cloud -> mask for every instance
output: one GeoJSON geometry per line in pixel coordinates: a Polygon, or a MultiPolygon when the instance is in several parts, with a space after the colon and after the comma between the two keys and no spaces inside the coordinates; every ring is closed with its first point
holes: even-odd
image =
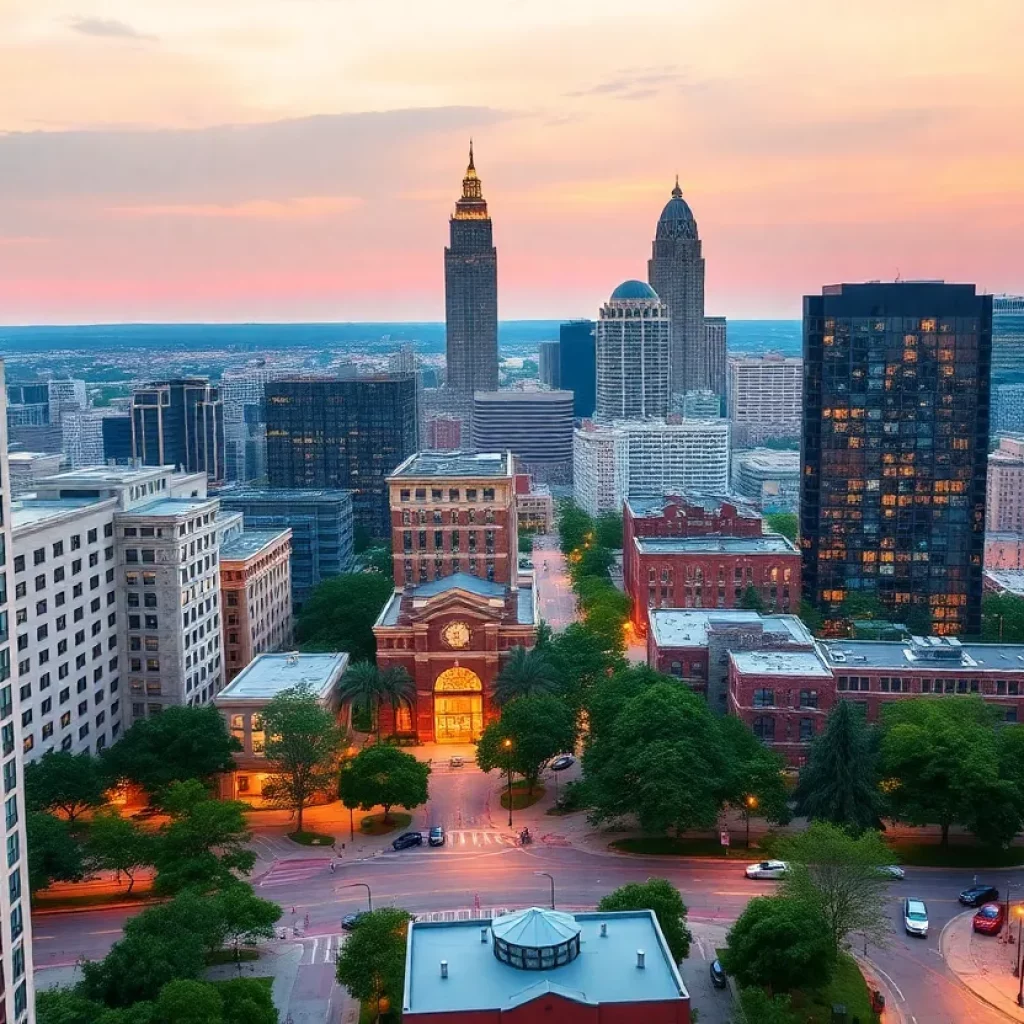
{"type": "Polygon", "coordinates": [[[127,23],[114,19],[87,16],[74,19],[71,23],[72,30],[81,34],[98,37],[107,38],[142,40],[151,40],[155,37],[141,33],[127,23]]]}
{"type": "Polygon", "coordinates": [[[159,204],[111,207],[110,212],[117,215],[135,217],[183,217],[225,219],[270,220],[293,220],[307,218],[319,219],[349,212],[362,204],[358,197],[346,196],[309,196],[285,201],[253,200],[239,203],[213,204],[184,203],[178,204],[159,204]]]}
{"type": "Polygon", "coordinates": [[[593,96],[621,96],[626,99],[640,98],[653,95],[669,87],[685,87],[693,84],[680,68],[671,65],[621,70],[615,77],[607,79],[585,88],[567,93],[567,97],[578,98],[593,96]]]}

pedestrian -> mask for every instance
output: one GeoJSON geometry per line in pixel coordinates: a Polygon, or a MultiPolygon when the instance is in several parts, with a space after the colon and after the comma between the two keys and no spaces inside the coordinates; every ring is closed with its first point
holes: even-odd
{"type": "Polygon", "coordinates": [[[291,909],[291,914],[294,916],[296,913],[296,908],[293,906],[291,909]]]}
{"type": "Polygon", "coordinates": [[[330,863],[330,870],[333,874],[334,873],[336,869],[336,865],[334,860],[333,859],[330,863]]]}
{"type": "Polygon", "coordinates": [[[309,914],[307,913],[304,918],[304,928],[309,929],[310,919],[309,914]]]}

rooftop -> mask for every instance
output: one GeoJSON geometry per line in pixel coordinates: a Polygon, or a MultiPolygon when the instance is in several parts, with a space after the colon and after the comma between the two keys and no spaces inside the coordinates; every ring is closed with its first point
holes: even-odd
{"type": "Polygon", "coordinates": [[[46,485],[67,487],[78,486],[86,487],[125,486],[147,481],[176,471],[174,466],[152,466],[136,467],[103,465],[83,468],[56,474],[46,479],[46,485]]]}
{"type": "Polygon", "coordinates": [[[1024,645],[992,643],[947,643],[937,638],[914,637],[903,641],[864,641],[838,640],[820,641],[819,646],[835,673],[854,671],[860,668],[897,669],[923,671],[932,674],[943,671],[961,671],[965,668],[983,671],[1005,671],[1019,675],[1024,672],[1024,645]]]}
{"type": "Polygon", "coordinates": [[[431,597],[455,589],[460,589],[491,599],[504,597],[507,589],[504,584],[494,582],[466,573],[461,572],[412,587],[410,592],[414,598],[422,598],[431,597]]]}
{"type": "Polygon", "coordinates": [[[702,647],[707,645],[709,632],[716,628],[726,628],[746,625],[753,626],[760,624],[764,633],[781,637],[795,644],[813,646],[813,637],[798,617],[791,615],[762,615],[755,611],[738,609],[681,609],[659,608],[649,610],[650,627],[658,647],[702,647]]]}
{"type": "Polygon", "coordinates": [[[394,470],[388,479],[405,478],[419,478],[478,477],[497,478],[511,476],[515,473],[511,452],[477,454],[458,451],[422,451],[410,456],[394,470]]]}
{"type": "Polygon", "coordinates": [[[284,504],[339,501],[340,500],[351,500],[351,492],[343,489],[269,489],[247,488],[224,488],[213,493],[225,503],[240,501],[263,501],[284,504]]]}
{"type": "Polygon", "coordinates": [[[221,562],[232,560],[244,560],[272,545],[289,532],[288,527],[277,530],[246,530],[231,537],[222,543],[220,549],[220,556],[221,562]]]}
{"type": "Polygon", "coordinates": [[[216,498],[161,498],[127,510],[120,515],[124,516],[171,517],[191,514],[201,511],[208,511],[216,506],[216,498]]]}
{"type": "MultiPolygon", "coordinates": [[[[571,1001],[590,1004],[648,1002],[689,998],[652,911],[632,911],[613,913],[557,914],[558,919],[574,920],[581,939],[580,954],[566,964],[538,970],[522,970],[499,961],[494,954],[490,929],[485,942],[481,942],[481,922],[476,920],[452,922],[415,922],[410,926],[403,1011],[409,1014],[510,1008],[552,991],[571,1001]],[[637,949],[646,951],[645,968],[637,968],[637,949]],[[440,961],[448,962],[448,978],[441,978],[440,961]],[[607,924],[607,935],[601,936],[601,924],[607,924]]],[[[529,912],[531,918],[544,913],[535,909],[529,912]]],[[[500,928],[501,917],[495,919],[495,928],[500,928]]]]}
{"type": "MultiPolygon", "coordinates": [[[[399,623],[403,598],[408,597],[414,603],[421,602],[455,590],[462,590],[492,601],[503,602],[510,590],[506,585],[492,582],[466,573],[457,573],[450,576],[435,580],[409,588],[405,591],[395,590],[377,618],[377,625],[393,626],[399,623]]],[[[514,593],[515,601],[516,625],[533,625],[537,621],[533,587],[520,585],[514,593]]]]}
{"type": "Polygon", "coordinates": [[[345,653],[313,654],[285,653],[264,653],[254,658],[231,683],[216,696],[215,704],[237,700],[271,699],[283,690],[299,686],[307,686],[322,698],[328,696],[347,667],[349,656],[345,653]]]}
{"type": "Polygon", "coordinates": [[[625,500],[630,512],[635,517],[660,517],[669,506],[700,508],[706,513],[713,514],[721,512],[723,506],[731,506],[740,518],[761,519],[761,514],[751,507],[749,499],[739,495],[710,495],[688,493],[684,495],[648,495],[630,496],[625,500]]]}
{"type": "Polygon", "coordinates": [[[64,457],[62,453],[50,453],[27,451],[10,451],[8,454],[8,461],[12,464],[31,464],[35,462],[43,462],[56,459],[58,462],[64,457]]]}
{"type": "Polygon", "coordinates": [[[47,521],[58,519],[70,513],[79,512],[89,506],[101,504],[103,499],[89,498],[43,499],[32,498],[11,501],[11,522],[13,531],[44,525],[47,521]]]}
{"type": "Polygon", "coordinates": [[[705,553],[735,555],[797,554],[797,548],[786,538],[776,533],[753,537],[724,537],[715,535],[671,538],[633,538],[636,549],[642,554],[692,554],[705,553]]]}
{"type": "Polygon", "coordinates": [[[801,456],[799,451],[780,451],[768,449],[754,449],[747,451],[735,452],[734,461],[743,463],[748,468],[772,471],[783,471],[799,474],[801,456]]]}
{"type": "Polygon", "coordinates": [[[762,675],[799,676],[821,678],[831,678],[832,673],[816,651],[752,651],[750,652],[731,652],[730,657],[737,670],[745,674],[762,675]]]}
{"type": "Polygon", "coordinates": [[[660,301],[657,292],[646,282],[635,280],[627,280],[615,288],[610,297],[610,301],[660,301]]]}

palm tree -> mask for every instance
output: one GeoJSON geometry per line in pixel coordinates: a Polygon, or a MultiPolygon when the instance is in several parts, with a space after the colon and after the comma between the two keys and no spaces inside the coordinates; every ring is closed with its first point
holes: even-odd
{"type": "Polygon", "coordinates": [[[363,705],[369,706],[372,713],[376,713],[376,730],[378,743],[380,739],[380,727],[379,704],[386,692],[382,675],[374,663],[367,661],[361,661],[350,665],[339,682],[337,688],[337,695],[341,701],[352,706],[363,705]]]}
{"type": "Polygon", "coordinates": [[[386,697],[390,702],[393,714],[393,722],[397,733],[397,714],[398,708],[402,702],[412,703],[415,697],[415,684],[405,667],[400,665],[389,667],[380,672],[381,698],[386,697]]]}
{"type": "Polygon", "coordinates": [[[529,649],[522,646],[516,646],[511,649],[508,658],[497,677],[493,699],[495,704],[501,706],[518,697],[524,696],[550,694],[558,690],[558,681],[556,673],[547,655],[543,650],[529,649]]]}

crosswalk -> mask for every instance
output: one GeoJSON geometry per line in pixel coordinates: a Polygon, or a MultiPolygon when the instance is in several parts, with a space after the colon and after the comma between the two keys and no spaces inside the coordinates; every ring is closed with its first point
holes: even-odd
{"type": "Polygon", "coordinates": [[[299,966],[307,966],[333,963],[337,958],[345,937],[343,933],[338,933],[327,935],[301,938],[302,953],[299,966]]]}
{"type": "Polygon", "coordinates": [[[315,858],[292,858],[275,860],[268,871],[256,884],[260,887],[266,887],[304,881],[326,870],[331,862],[331,857],[317,857],[315,858]]]}
{"type": "Polygon", "coordinates": [[[443,850],[465,852],[469,849],[506,846],[512,846],[516,845],[514,838],[497,832],[480,830],[454,830],[446,833],[446,841],[443,850]]]}

